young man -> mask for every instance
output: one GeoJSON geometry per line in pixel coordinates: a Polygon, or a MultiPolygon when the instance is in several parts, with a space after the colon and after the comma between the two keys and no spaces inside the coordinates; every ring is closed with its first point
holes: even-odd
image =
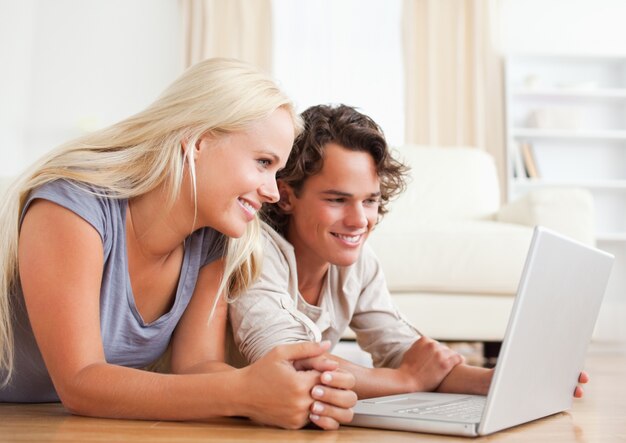
{"type": "Polygon", "coordinates": [[[367,237],[386,211],[388,202],[404,188],[407,168],[392,158],[381,130],[374,121],[349,106],[313,106],[302,113],[306,130],[296,139],[286,166],[277,176],[280,195],[279,203],[265,206],[262,213],[265,258],[261,278],[228,307],[235,342],[244,358],[252,363],[280,344],[302,341],[330,340],[333,346],[337,343],[346,327],[350,326],[356,334],[359,346],[372,355],[375,368],[366,368],[330,355],[326,357],[339,361],[340,368],[355,374],[356,380],[355,392],[361,398],[415,391],[438,391],[487,394],[493,370],[465,365],[462,357],[443,345],[422,335],[404,319],[393,304],[379,263],[373,252],[366,244],[367,237]]]}

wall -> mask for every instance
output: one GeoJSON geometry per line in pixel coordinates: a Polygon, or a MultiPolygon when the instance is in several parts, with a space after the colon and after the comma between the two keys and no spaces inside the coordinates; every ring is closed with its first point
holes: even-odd
{"type": "Polygon", "coordinates": [[[624,23],[626,16],[626,1],[617,0],[500,0],[502,17],[500,32],[504,51],[516,53],[568,53],[588,55],[599,54],[626,54],[626,27],[624,23]]]}
{"type": "Polygon", "coordinates": [[[0,0],[0,98],[0,176],[16,174],[44,152],[64,141],[90,130],[110,124],[138,111],[151,102],[182,70],[181,37],[178,2],[169,0],[19,0],[0,0]]]}
{"type": "MultiPolygon", "coordinates": [[[[181,70],[179,3],[172,0],[0,0],[0,115],[0,175],[15,173],[39,154],[66,139],[91,128],[111,123],[140,109],[153,99],[181,70]]],[[[319,102],[340,101],[359,106],[381,124],[392,144],[403,143],[403,118],[401,40],[400,23],[401,1],[378,2],[374,0],[275,0],[275,66],[277,78],[296,100],[300,109],[319,102]],[[361,10],[357,16],[353,13],[355,6],[361,10]]],[[[626,1],[614,0],[502,0],[502,47],[509,52],[545,52],[626,53],[626,28],[622,22],[626,14],[626,1]]]]}
{"type": "Polygon", "coordinates": [[[404,122],[403,75],[401,31],[401,0],[296,0],[273,0],[274,40],[274,74],[285,90],[296,102],[297,107],[301,111],[312,105],[323,103],[342,103],[354,106],[373,118],[383,129],[390,144],[398,146],[404,142],[404,122]]]}

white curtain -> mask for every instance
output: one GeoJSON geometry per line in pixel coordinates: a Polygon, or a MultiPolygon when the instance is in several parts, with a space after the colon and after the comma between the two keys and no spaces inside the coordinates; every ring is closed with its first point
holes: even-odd
{"type": "Polygon", "coordinates": [[[497,49],[498,0],[404,0],[403,25],[406,100],[405,105],[405,138],[407,143],[440,146],[463,145],[484,149],[494,156],[499,172],[502,195],[506,195],[502,56],[497,49]]]}
{"type": "Polygon", "coordinates": [[[236,58],[249,62],[270,73],[272,68],[272,25],[271,0],[179,0],[181,7],[183,22],[185,67],[210,57],[227,57],[236,58]]]}

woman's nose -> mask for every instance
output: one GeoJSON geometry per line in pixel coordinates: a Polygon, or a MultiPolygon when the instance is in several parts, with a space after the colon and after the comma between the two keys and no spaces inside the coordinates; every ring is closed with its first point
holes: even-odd
{"type": "Polygon", "coordinates": [[[263,184],[259,190],[259,193],[264,200],[264,202],[270,203],[274,203],[279,202],[280,196],[277,185],[276,178],[272,177],[263,184]]]}

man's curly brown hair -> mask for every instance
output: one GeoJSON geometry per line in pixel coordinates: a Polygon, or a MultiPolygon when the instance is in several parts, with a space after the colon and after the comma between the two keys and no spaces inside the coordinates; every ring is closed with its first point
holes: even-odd
{"type": "MultiPolygon", "coordinates": [[[[277,173],[277,178],[290,186],[298,197],[307,178],[320,172],[323,167],[325,145],[332,142],[350,150],[368,152],[374,160],[380,183],[381,196],[378,211],[380,220],[387,211],[387,204],[405,189],[408,167],[392,157],[382,130],[371,118],[346,105],[317,105],[309,108],[301,114],[304,124],[304,129],[296,139],[285,167],[277,173]]],[[[289,219],[289,214],[285,214],[277,204],[264,204],[261,213],[262,219],[284,235],[289,219]]]]}

